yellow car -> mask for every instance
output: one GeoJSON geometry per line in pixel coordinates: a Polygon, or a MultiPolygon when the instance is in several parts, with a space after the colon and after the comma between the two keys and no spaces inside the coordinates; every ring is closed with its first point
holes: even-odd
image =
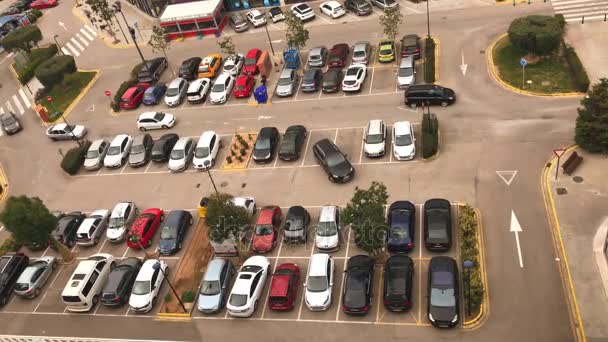
{"type": "Polygon", "coordinates": [[[386,63],[391,62],[395,60],[395,45],[393,40],[389,39],[384,39],[380,41],[378,49],[378,58],[379,62],[386,63]]]}
{"type": "Polygon", "coordinates": [[[222,58],[220,54],[211,54],[204,58],[199,65],[198,72],[198,78],[212,78],[217,75],[222,63],[222,58]]]}

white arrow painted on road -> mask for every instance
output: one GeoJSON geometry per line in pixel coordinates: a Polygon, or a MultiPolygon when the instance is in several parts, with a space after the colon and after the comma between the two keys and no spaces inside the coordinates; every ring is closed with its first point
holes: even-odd
{"type": "Polygon", "coordinates": [[[519,233],[522,232],[522,228],[513,210],[512,209],[510,228],[510,232],[513,232],[515,235],[516,244],[518,253],[519,261],[520,268],[523,268],[523,262],[519,238],[519,233]]]}
{"type": "Polygon", "coordinates": [[[65,31],[69,31],[68,30],[64,23],[60,21],[58,23],[65,31]]]}
{"type": "Polygon", "coordinates": [[[282,40],[274,40],[270,42],[273,43],[277,43],[277,44],[282,42],[282,40]]]}
{"type": "Polygon", "coordinates": [[[273,117],[271,116],[265,116],[261,115],[260,117],[259,115],[257,119],[260,120],[265,120],[270,119],[273,117]]]}
{"type": "Polygon", "coordinates": [[[460,68],[464,77],[466,74],[467,69],[468,65],[465,62],[464,56],[464,52],[462,50],[461,53],[461,63],[460,68]]]}

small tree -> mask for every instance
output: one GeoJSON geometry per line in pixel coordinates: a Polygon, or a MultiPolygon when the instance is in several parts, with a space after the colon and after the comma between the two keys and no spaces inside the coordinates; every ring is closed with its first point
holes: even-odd
{"type": "Polygon", "coordinates": [[[302,20],[297,17],[290,11],[284,12],[285,18],[285,22],[287,27],[286,32],[286,39],[288,47],[293,47],[299,50],[305,47],[307,42],[309,38],[309,32],[304,26],[302,20]]]}
{"type": "Polygon", "coordinates": [[[384,215],[384,208],[387,203],[388,195],[386,187],[383,183],[374,181],[367,190],[356,187],[352,198],[342,213],[342,219],[345,224],[350,226],[355,233],[355,240],[358,246],[375,258],[381,254],[384,245],[386,230],[386,221],[384,215]]]}
{"type": "Polygon", "coordinates": [[[386,36],[394,40],[399,33],[399,27],[403,22],[404,17],[399,8],[400,7],[392,7],[384,10],[384,14],[379,17],[379,21],[381,26],[383,27],[383,31],[386,36]]]}
{"type": "Polygon", "coordinates": [[[540,55],[546,55],[556,50],[559,46],[563,30],[563,26],[560,19],[552,16],[536,15],[532,15],[526,17],[518,18],[512,21],[508,30],[509,39],[512,45],[524,52],[540,55]]]}
{"type": "Polygon", "coordinates": [[[30,53],[32,46],[42,39],[42,34],[39,28],[35,25],[30,25],[26,26],[20,27],[7,34],[0,42],[0,46],[1,44],[7,51],[20,50],[30,53]]]}
{"type": "Polygon", "coordinates": [[[233,237],[238,240],[240,231],[249,223],[250,217],[246,209],[235,205],[232,201],[232,196],[228,194],[222,194],[211,196],[207,207],[206,222],[209,227],[209,238],[216,243],[221,243],[225,240],[233,237]]]}
{"type": "MultiPolygon", "coordinates": [[[[152,33],[148,42],[148,45],[152,47],[153,52],[156,53],[162,52],[168,63],[168,57],[166,53],[166,50],[170,49],[170,41],[166,37],[167,32],[163,27],[159,26],[154,26],[152,29],[152,33]]],[[[175,74],[172,68],[170,68],[173,75],[175,78],[175,74]]]]}
{"type": "Polygon", "coordinates": [[[236,54],[236,50],[235,45],[232,40],[231,37],[226,37],[221,40],[216,41],[217,44],[223,54],[227,56],[232,56],[236,54]]]}
{"type": "Polygon", "coordinates": [[[593,153],[608,153],[608,78],[602,78],[599,83],[595,84],[585,97],[581,101],[582,108],[578,108],[578,117],[576,121],[575,138],[576,143],[582,148],[593,153]]]}
{"type": "Polygon", "coordinates": [[[105,28],[108,33],[112,36],[112,38],[116,39],[115,33],[114,33],[112,24],[112,20],[114,17],[114,10],[109,4],[107,0],[86,0],[86,3],[90,8],[97,20],[106,23],[105,28]]]}

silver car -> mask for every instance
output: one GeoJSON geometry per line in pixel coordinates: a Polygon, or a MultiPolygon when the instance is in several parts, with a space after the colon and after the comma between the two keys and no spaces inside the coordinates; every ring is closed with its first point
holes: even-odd
{"type": "Polygon", "coordinates": [[[81,125],[68,125],[64,123],[60,123],[49,127],[46,131],[46,135],[52,140],[72,140],[81,139],[88,133],[85,127],[81,125]]]}
{"type": "Polygon", "coordinates": [[[220,311],[225,305],[227,297],[229,293],[229,287],[235,270],[231,262],[226,259],[216,258],[209,262],[200,287],[200,291],[197,302],[197,306],[198,310],[204,313],[214,313],[220,311]]]}
{"type": "Polygon", "coordinates": [[[231,15],[229,19],[230,26],[233,28],[235,32],[243,32],[249,29],[248,24],[245,20],[240,14],[236,13],[236,14],[231,15]]]}
{"type": "Polygon", "coordinates": [[[136,167],[146,165],[149,161],[151,157],[151,152],[153,145],[153,140],[150,134],[145,133],[138,135],[133,138],[133,142],[130,149],[128,161],[131,167],[136,167]]]}
{"type": "Polygon", "coordinates": [[[367,65],[370,59],[371,53],[371,46],[370,42],[366,41],[361,41],[354,44],[353,49],[352,60],[352,64],[363,64],[367,65]]]}
{"type": "Polygon", "coordinates": [[[108,141],[104,139],[98,139],[93,142],[90,146],[85,156],[85,159],[83,167],[87,170],[98,170],[103,165],[103,161],[108,149],[109,145],[108,141]]]}
{"type": "Polygon", "coordinates": [[[415,84],[415,77],[416,73],[414,60],[413,56],[408,56],[401,59],[397,77],[399,89],[404,89],[410,86],[415,84]]]}
{"type": "Polygon", "coordinates": [[[298,77],[295,69],[284,68],[281,73],[279,78],[277,87],[275,92],[277,96],[283,97],[288,96],[292,96],[296,92],[298,81],[298,77]]]}
{"type": "Polygon", "coordinates": [[[309,53],[308,61],[307,62],[308,66],[313,67],[324,67],[327,60],[328,54],[328,49],[324,46],[318,46],[320,47],[315,47],[310,50],[309,53]]]}
{"type": "Polygon", "coordinates": [[[24,270],[18,278],[14,288],[14,294],[27,298],[36,298],[40,293],[42,288],[52,273],[57,267],[57,261],[55,256],[45,256],[35,261],[24,270]]]}

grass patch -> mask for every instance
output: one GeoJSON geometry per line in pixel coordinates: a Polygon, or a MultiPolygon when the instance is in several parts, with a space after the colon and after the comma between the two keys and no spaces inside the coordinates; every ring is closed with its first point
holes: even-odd
{"type": "MultiPolygon", "coordinates": [[[[75,99],[79,96],[82,91],[91,81],[95,76],[97,72],[82,72],[78,71],[71,74],[65,75],[64,79],[61,83],[56,85],[49,91],[45,92],[38,102],[47,108],[51,114],[57,111],[62,113],[65,112],[75,99]],[[51,104],[47,100],[47,96],[51,96],[53,100],[51,104]]],[[[53,123],[58,117],[50,116],[49,120],[53,123]]]]}
{"type": "Polygon", "coordinates": [[[467,287],[466,280],[467,282],[466,273],[463,275],[465,283],[464,296],[465,314],[470,309],[466,318],[476,317],[483,303],[485,289],[481,274],[480,259],[480,254],[478,242],[478,230],[477,215],[475,211],[469,204],[460,207],[460,211],[458,227],[460,246],[460,264],[463,265],[465,260],[473,261],[473,267],[468,270],[470,283],[467,287]]]}
{"type": "MultiPolygon", "coordinates": [[[[531,80],[531,84],[526,83],[524,89],[530,91],[542,93],[577,92],[578,88],[572,77],[567,63],[564,57],[556,53],[550,55],[541,57],[537,63],[533,64],[528,64],[525,69],[525,75],[526,81],[531,80]],[[544,86],[543,82],[550,82],[544,86]]],[[[492,56],[498,72],[499,77],[508,84],[516,88],[521,89],[522,85],[522,68],[519,61],[526,53],[511,45],[507,35],[495,45],[492,56]]]]}
{"type": "Polygon", "coordinates": [[[17,63],[13,63],[14,68],[18,76],[19,80],[22,84],[26,84],[34,76],[34,72],[37,67],[43,62],[48,59],[56,55],[58,49],[55,44],[52,44],[47,47],[32,49],[30,53],[27,56],[29,63],[21,67],[17,63]]]}

